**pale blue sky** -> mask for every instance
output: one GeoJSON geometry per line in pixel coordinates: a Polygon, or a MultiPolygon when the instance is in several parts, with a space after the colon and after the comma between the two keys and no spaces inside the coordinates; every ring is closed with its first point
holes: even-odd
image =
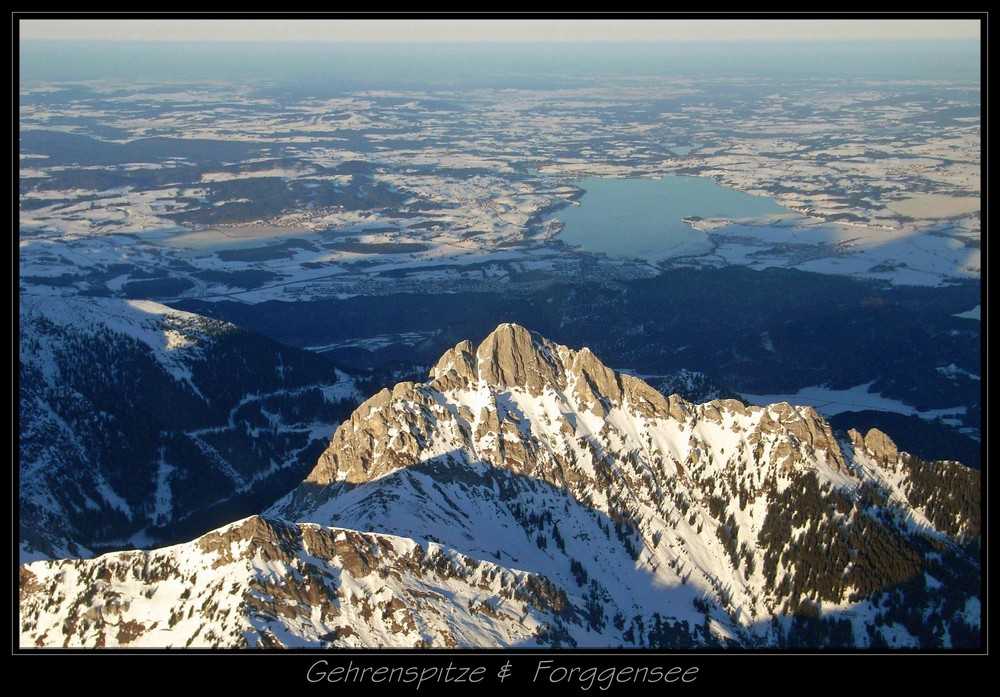
{"type": "Polygon", "coordinates": [[[328,19],[318,20],[190,20],[121,20],[99,19],[75,20],[23,20],[19,22],[21,39],[81,40],[204,41],[308,41],[331,42],[354,41],[527,41],[542,42],[565,41],[784,41],[788,40],[869,41],[980,39],[979,20],[948,20],[932,17],[927,19],[867,20],[847,19],[761,19],[739,20],[642,19],[472,20],[438,19],[404,20],[399,19],[371,20],[328,19]]]}

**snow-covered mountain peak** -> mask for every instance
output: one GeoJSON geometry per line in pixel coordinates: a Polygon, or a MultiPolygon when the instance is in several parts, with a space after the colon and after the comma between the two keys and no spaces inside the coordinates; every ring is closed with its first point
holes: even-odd
{"type": "Polygon", "coordinates": [[[128,632],[113,635],[118,643],[285,646],[768,646],[972,645],[978,631],[979,484],[976,473],[954,463],[921,461],[898,452],[883,434],[854,435],[843,446],[815,410],[783,403],[754,408],[729,399],[693,404],[675,395],[665,397],[640,380],[608,369],[590,351],[557,345],[514,325],[502,325],[477,347],[464,341],[443,356],[425,383],[404,382],[374,395],[343,422],[307,479],[263,515],[215,531],[181,548],[116,555],[94,561],[33,563],[22,571],[22,642],[46,641],[46,631],[71,645],[110,640],[109,622],[91,609],[129,598],[128,632]],[[92,590],[111,564],[111,587],[99,598],[92,590]],[[50,600],[52,581],[65,586],[65,600],[50,600]],[[169,600],[163,608],[142,598],[169,600]],[[67,612],[83,619],[67,626],[67,612]]]}
{"type": "Polygon", "coordinates": [[[331,444],[299,491],[299,498],[325,497],[317,489],[339,482],[355,485],[374,480],[402,468],[447,457],[451,461],[502,468],[559,486],[593,480],[595,463],[609,459],[636,458],[646,467],[670,459],[680,462],[709,460],[713,471],[810,467],[820,465],[842,476],[850,476],[840,448],[828,425],[812,408],[778,404],[767,407],[748,407],[735,400],[717,400],[696,406],[675,395],[667,397],[637,378],[610,370],[587,348],[576,350],[551,342],[515,324],[502,324],[476,347],[466,340],[445,353],[431,372],[428,383],[401,383],[370,398],[337,430],[331,444]]]}
{"type": "Polygon", "coordinates": [[[519,387],[538,393],[547,385],[551,387],[564,387],[564,367],[556,345],[518,325],[507,323],[500,325],[475,348],[467,341],[461,342],[443,356],[431,374],[432,379],[439,382],[434,386],[441,391],[455,386],[456,378],[469,384],[482,381],[494,388],[502,390],[519,387]]]}
{"type": "Polygon", "coordinates": [[[69,295],[34,290],[19,297],[19,452],[20,539],[22,559],[91,555],[100,550],[145,547],[212,529],[233,516],[232,499],[244,515],[252,512],[248,492],[266,490],[265,500],[273,500],[305,475],[350,404],[330,404],[323,391],[339,379],[329,363],[318,355],[279,344],[234,325],[145,300],[69,295]]]}
{"type": "Polygon", "coordinates": [[[50,381],[55,379],[52,367],[57,362],[52,356],[51,344],[64,341],[69,334],[92,337],[122,337],[145,350],[176,379],[194,389],[188,363],[201,357],[202,345],[220,332],[233,330],[232,325],[171,308],[151,301],[35,294],[23,294],[20,299],[19,317],[21,328],[20,361],[37,367],[50,381]],[[40,341],[39,337],[47,337],[47,342],[40,341]]]}

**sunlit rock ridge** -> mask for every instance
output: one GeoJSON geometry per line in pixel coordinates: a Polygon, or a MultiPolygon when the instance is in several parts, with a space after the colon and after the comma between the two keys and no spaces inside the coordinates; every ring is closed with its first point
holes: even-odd
{"type": "Polygon", "coordinates": [[[401,383],[368,399],[340,426],[310,476],[269,510],[182,545],[149,552],[121,552],[86,561],[35,562],[21,567],[21,645],[448,647],[510,646],[599,647],[966,647],[979,645],[980,475],[954,462],[924,462],[903,453],[880,431],[838,437],[813,409],[783,403],[753,408],[729,399],[694,405],[676,396],[665,397],[642,381],[607,368],[590,350],[563,347],[514,324],[502,324],[477,346],[465,340],[443,355],[424,383],[401,383]]]}

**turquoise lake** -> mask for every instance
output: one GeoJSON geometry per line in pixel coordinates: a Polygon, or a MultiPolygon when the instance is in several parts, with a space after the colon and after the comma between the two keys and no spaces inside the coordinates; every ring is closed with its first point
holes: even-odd
{"type": "Polygon", "coordinates": [[[725,188],[707,178],[671,175],[657,180],[650,179],[589,177],[575,184],[586,191],[578,205],[560,210],[555,216],[565,226],[559,236],[565,243],[594,252],[602,252],[611,256],[649,258],[703,253],[709,249],[707,237],[682,220],[687,217],[696,216],[704,218],[723,217],[736,219],[790,213],[771,199],[725,188]]]}

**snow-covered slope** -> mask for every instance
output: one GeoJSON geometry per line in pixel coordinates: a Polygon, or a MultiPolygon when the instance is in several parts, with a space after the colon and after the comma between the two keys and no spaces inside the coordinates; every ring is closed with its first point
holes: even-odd
{"type": "Polygon", "coordinates": [[[529,642],[559,615],[571,612],[562,594],[542,577],[465,557],[440,545],[419,545],[405,538],[249,517],[191,542],[150,552],[121,552],[86,561],[35,563],[21,567],[21,646],[247,647],[319,645],[331,641],[343,646],[448,646],[529,642]],[[74,590],[86,588],[86,597],[74,596],[74,590]]]}
{"type": "Polygon", "coordinates": [[[272,500],[305,473],[340,418],[312,403],[326,404],[322,390],[338,380],[329,364],[311,354],[281,346],[229,324],[144,301],[39,293],[22,293],[20,300],[19,360],[21,544],[22,559],[90,555],[93,548],[143,546],[204,532],[236,516],[216,509],[242,494],[272,500]],[[306,420],[289,412],[309,404],[312,412],[306,420]],[[280,478],[290,470],[294,479],[280,478]]]}
{"type": "MultiPolygon", "coordinates": [[[[314,530],[325,536],[361,535],[372,554],[392,546],[393,554],[345,575],[345,557],[305,547],[309,561],[326,580],[320,596],[302,596],[320,582],[303,577],[303,555],[294,544],[272,571],[284,590],[258,596],[295,605],[262,615],[246,601],[229,621],[202,612],[201,643],[259,643],[265,631],[285,645],[492,645],[629,646],[769,645],[788,646],[967,645],[978,641],[979,477],[955,463],[922,463],[899,452],[877,431],[841,444],[815,410],[783,404],[752,408],[728,399],[697,405],[661,394],[636,378],[609,370],[589,351],[558,346],[515,325],[501,325],[477,347],[464,341],[443,356],[425,384],[401,383],[370,398],[341,426],[309,477],[265,515],[299,522],[294,529],[267,522],[268,530],[314,530]],[[483,578],[487,572],[544,590],[544,598],[526,599],[483,578]],[[455,561],[415,567],[401,558],[438,553],[455,561]],[[452,611],[443,612],[425,595],[447,597],[452,611]],[[238,634],[253,621],[257,634],[238,634]],[[371,603],[391,603],[376,613],[371,603]],[[414,625],[400,630],[402,615],[414,625]],[[324,618],[333,606],[339,618],[324,618]]],[[[22,643],[53,643],[94,642],[98,630],[60,630],[54,620],[70,608],[100,607],[106,601],[85,595],[102,563],[147,569],[145,558],[118,556],[99,560],[28,565],[34,587],[57,591],[53,602],[22,584],[22,608],[48,608],[22,623],[22,643]],[[67,563],[75,573],[58,576],[67,563]]],[[[112,583],[112,590],[134,603],[179,574],[202,595],[217,582],[170,570],[166,582],[140,575],[132,586],[112,583]]],[[[249,587],[259,552],[234,547],[234,595],[249,587]]],[[[141,641],[164,642],[166,637],[144,631],[141,641]]]]}

